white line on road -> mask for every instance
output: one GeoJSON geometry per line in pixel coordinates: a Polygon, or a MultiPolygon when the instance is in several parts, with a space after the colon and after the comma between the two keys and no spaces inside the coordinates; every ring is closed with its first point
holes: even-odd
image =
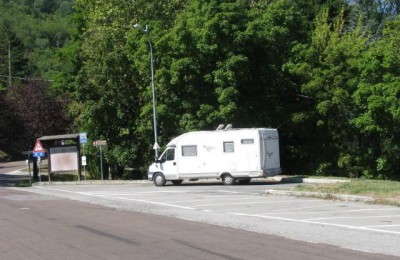
{"type": "MultiPolygon", "coordinates": [[[[216,197],[214,196],[208,196],[200,199],[188,200],[173,201],[175,202],[173,203],[185,203],[189,202],[206,201],[215,201],[216,199],[216,197]]],[[[236,197],[235,201],[244,201],[249,200],[253,201],[256,199],[254,198],[243,198],[237,199],[236,197]]],[[[218,201],[231,201],[232,199],[231,197],[224,199],[220,199],[222,198],[218,197],[218,201]]],[[[225,205],[229,205],[227,204],[222,204],[225,205]]]]}
{"type": "Polygon", "coordinates": [[[124,200],[133,201],[151,204],[166,206],[185,209],[194,210],[194,208],[182,206],[171,204],[166,203],[162,203],[150,201],[145,200],[128,198],[122,197],[116,197],[105,195],[98,195],[90,193],[84,192],[78,192],[66,190],[50,188],[38,187],[37,188],[52,190],[54,190],[64,192],[89,196],[96,197],[101,197],[111,199],[117,199],[124,200]]]}
{"type": "Polygon", "coordinates": [[[378,225],[372,226],[374,225],[370,226],[364,226],[362,227],[373,228],[381,228],[396,227],[400,227],[400,224],[395,224],[397,225],[378,225]]]}
{"type": "Polygon", "coordinates": [[[390,231],[371,228],[367,227],[346,225],[341,224],[329,223],[314,221],[287,218],[270,216],[254,214],[248,214],[231,212],[228,214],[238,215],[236,216],[254,217],[268,219],[273,219],[277,220],[293,222],[304,223],[322,225],[339,227],[356,230],[372,231],[374,232],[392,234],[396,235],[400,235],[400,231],[390,231]]]}
{"type": "Polygon", "coordinates": [[[365,216],[343,217],[335,217],[317,218],[313,218],[305,219],[306,221],[321,220],[327,220],[344,219],[360,219],[377,218],[385,218],[396,217],[400,217],[400,215],[385,215],[383,216],[365,216]]]}
{"type": "MultiPolygon", "coordinates": [[[[314,221],[318,219],[296,219],[281,217],[265,215],[255,214],[248,214],[233,212],[226,212],[227,214],[231,214],[239,216],[252,217],[267,219],[271,219],[292,222],[314,224],[319,225],[331,226],[345,228],[355,230],[359,230],[376,232],[396,235],[400,235],[400,231],[392,231],[377,229],[372,226],[355,226],[339,224],[314,221]]],[[[261,204],[259,203],[248,203],[216,204],[207,204],[188,207],[173,204],[157,202],[139,199],[128,198],[122,197],[117,197],[106,195],[84,192],[73,191],[67,190],[44,187],[36,187],[40,189],[53,190],[63,192],[88,196],[95,197],[101,197],[109,199],[115,199],[131,201],[158,205],[171,207],[191,210],[195,210],[198,206],[217,205],[226,205],[249,204],[261,204]]],[[[371,218],[384,217],[396,217],[400,216],[400,215],[393,215],[391,216],[374,216],[371,218]]],[[[260,202],[263,203],[278,203],[276,200],[271,202],[260,202]]],[[[279,203],[288,202],[293,202],[293,200],[286,201],[279,201],[279,203]]],[[[336,218],[322,218],[325,219],[338,219],[336,218]]],[[[203,211],[211,211],[208,209],[203,209],[203,211]]],[[[400,225],[390,225],[393,226],[400,226],[400,225]]],[[[381,227],[389,227],[385,225],[381,227]]],[[[381,226],[374,226],[378,228],[381,226]]],[[[320,220],[321,218],[317,218],[320,220]]]]}
{"type": "MultiPolygon", "coordinates": [[[[224,205],[222,206],[231,205],[241,205],[258,204],[271,204],[288,203],[293,202],[293,200],[283,200],[281,201],[270,201],[254,202],[250,202],[232,203],[220,203],[206,204],[194,205],[191,207],[195,207],[212,206],[217,206],[224,205]]],[[[314,200],[309,200],[312,201],[314,200]]]]}
{"type": "Polygon", "coordinates": [[[260,195],[260,193],[248,192],[243,191],[239,192],[235,191],[221,190],[215,190],[215,192],[225,193],[234,194],[240,194],[255,195],[260,195]]]}
{"type": "Polygon", "coordinates": [[[115,192],[114,190],[110,190],[109,193],[104,192],[106,191],[91,191],[90,193],[95,195],[99,194],[97,195],[143,195],[156,194],[173,193],[188,193],[184,191],[155,191],[143,192],[131,193],[133,192],[125,193],[113,193],[115,192]]]}
{"type": "Polygon", "coordinates": [[[177,208],[193,210],[196,208],[182,206],[178,205],[177,205],[166,203],[157,202],[144,200],[138,199],[134,199],[122,197],[113,197],[102,195],[97,195],[85,194],[85,195],[98,197],[102,197],[110,199],[117,199],[131,201],[146,203],[158,205],[167,206],[177,208]]]}
{"type": "MultiPolygon", "coordinates": [[[[283,214],[288,215],[288,214],[292,215],[307,214],[324,214],[328,212],[326,211],[303,211],[291,212],[295,210],[300,210],[316,208],[320,208],[327,207],[326,203],[323,205],[307,207],[300,207],[298,208],[294,207],[289,209],[281,210],[272,210],[267,213],[276,215],[283,214]]],[[[393,209],[387,208],[371,208],[369,209],[363,209],[343,210],[335,211],[335,213],[343,213],[354,212],[375,211],[391,211],[400,212],[400,209],[396,208],[391,208],[393,209]]]]}

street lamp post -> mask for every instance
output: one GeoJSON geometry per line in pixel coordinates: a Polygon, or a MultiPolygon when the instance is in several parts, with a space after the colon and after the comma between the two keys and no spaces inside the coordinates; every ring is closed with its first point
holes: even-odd
{"type": "MultiPolygon", "coordinates": [[[[151,73],[152,93],[153,111],[153,115],[154,135],[154,140],[155,140],[153,148],[155,151],[155,156],[157,160],[158,158],[158,152],[159,146],[157,140],[158,139],[157,132],[156,112],[156,106],[155,91],[154,72],[153,50],[150,38],[148,38],[148,40],[150,51],[150,57],[151,73]]],[[[139,24],[135,24],[133,27],[136,29],[140,30],[147,34],[149,33],[149,30],[147,25],[146,25],[144,30],[139,24]]]]}

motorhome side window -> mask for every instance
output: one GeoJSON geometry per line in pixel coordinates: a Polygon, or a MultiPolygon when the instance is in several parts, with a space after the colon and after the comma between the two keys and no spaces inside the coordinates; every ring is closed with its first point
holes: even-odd
{"type": "Polygon", "coordinates": [[[234,142],[232,141],[228,141],[230,142],[223,142],[223,148],[225,153],[230,153],[234,152],[234,142]]]}
{"type": "Polygon", "coordinates": [[[182,146],[182,156],[197,156],[197,146],[195,145],[188,145],[186,146],[182,146]]]}
{"type": "Polygon", "coordinates": [[[253,144],[254,143],[254,139],[241,139],[241,144],[253,144]]]}

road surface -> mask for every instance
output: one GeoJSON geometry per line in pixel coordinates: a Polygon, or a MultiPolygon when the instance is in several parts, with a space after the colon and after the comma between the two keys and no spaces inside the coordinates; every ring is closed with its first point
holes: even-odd
{"type": "Polygon", "coordinates": [[[26,177],[16,170],[25,167],[23,162],[0,165],[0,251],[1,259],[168,259],[364,259],[399,259],[398,241],[400,233],[398,219],[400,209],[395,207],[310,199],[290,198],[275,196],[262,196],[263,191],[271,187],[280,189],[281,185],[258,182],[248,185],[225,186],[217,183],[209,184],[156,187],[150,183],[143,183],[124,185],[47,185],[28,188],[11,188],[17,179],[26,177]]]}
{"type": "Polygon", "coordinates": [[[18,171],[27,167],[25,161],[16,161],[12,162],[0,162],[0,187],[8,187],[15,186],[18,181],[29,179],[29,172],[24,172],[26,173],[22,174],[18,171]]]}
{"type": "Polygon", "coordinates": [[[339,259],[399,259],[394,257],[360,252],[323,244],[305,242],[287,239],[278,236],[268,235],[236,229],[205,224],[168,217],[122,210],[45,195],[35,194],[8,188],[0,188],[0,233],[0,251],[1,259],[28,259],[32,260],[59,259],[179,259],[290,259],[339,259]]]}

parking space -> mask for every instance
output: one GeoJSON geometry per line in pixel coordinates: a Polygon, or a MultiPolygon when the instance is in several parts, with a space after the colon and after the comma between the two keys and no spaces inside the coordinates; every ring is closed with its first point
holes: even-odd
{"type": "MultiPolygon", "coordinates": [[[[338,202],[326,201],[319,199],[304,199],[289,197],[263,196],[251,194],[247,194],[244,192],[233,192],[218,190],[206,195],[185,199],[188,195],[184,192],[181,192],[181,196],[168,197],[168,203],[180,207],[206,211],[221,212],[256,218],[271,219],[295,222],[310,223],[308,224],[337,226],[342,228],[368,230],[372,232],[378,232],[396,234],[400,236],[400,208],[363,204],[359,205],[355,203],[338,202]]],[[[165,197],[161,198],[158,193],[151,198],[152,201],[165,202],[165,197]]]]}
{"type": "MultiPolygon", "coordinates": [[[[31,188],[32,191],[77,199],[118,208],[168,216],[220,225],[268,234],[275,234],[291,238],[319,243],[326,243],[369,252],[376,252],[400,256],[400,248],[397,244],[400,240],[400,207],[367,204],[358,202],[347,202],[285,196],[267,195],[264,191],[272,187],[268,185],[239,185],[235,186],[213,185],[191,185],[156,187],[150,184],[135,184],[137,185],[93,186],[80,185],[70,186],[44,186],[31,188]]],[[[279,184],[271,188],[282,188],[279,184]]]]}

